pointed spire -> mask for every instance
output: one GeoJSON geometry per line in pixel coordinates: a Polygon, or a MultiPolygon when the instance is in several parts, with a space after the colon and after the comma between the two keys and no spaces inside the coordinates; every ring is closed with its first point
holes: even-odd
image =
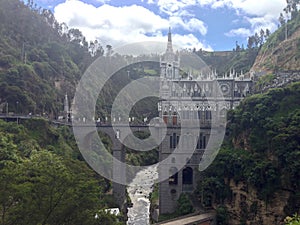
{"type": "Polygon", "coordinates": [[[171,31],[171,27],[169,27],[168,40],[168,42],[172,42],[171,31]]]}
{"type": "Polygon", "coordinates": [[[172,40],[171,27],[169,27],[168,40],[167,48],[167,52],[173,52],[172,44],[172,40]]]}

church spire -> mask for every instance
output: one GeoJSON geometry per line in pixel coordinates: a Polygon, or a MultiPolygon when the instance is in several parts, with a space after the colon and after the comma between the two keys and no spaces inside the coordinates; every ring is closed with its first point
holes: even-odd
{"type": "Polygon", "coordinates": [[[168,40],[167,48],[167,52],[173,52],[172,44],[172,40],[171,27],[169,27],[168,40]]]}
{"type": "Polygon", "coordinates": [[[172,42],[171,31],[171,27],[169,27],[168,40],[168,42],[172,42]]]}

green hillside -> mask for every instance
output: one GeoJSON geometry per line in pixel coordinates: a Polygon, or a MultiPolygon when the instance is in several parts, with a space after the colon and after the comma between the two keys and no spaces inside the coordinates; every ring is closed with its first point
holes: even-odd
{"type": "Polygon", "coordinates": [[[45,112],[50,115],[55,116],[62,110],[63,96],[67,93],[72,96],[77,82],[85,69],[93,59],[89,53],[89,49],[85,40],[81,33],[77,30],[69,30],[65,33],[64,26],[56,22],[52,13],[48,10],[39,9],[28,6],[18,0],[0,0],[0,19],[1,17],[0,29],[0,105],[2,105],[2,112],[4,104],[8,103],[9,111],[16,113],[28,113],[41,114],[45,112]]]}
{"type": "MultiPolygon", "coordinates": [[[[81,77],[87,68],[93,61],[104,53],[104,49],[97,41],[88,43],[80,31],[75,29],[68,29],[65,24],[61,24],[57,23],[51,11],[33,7],[32,5],[24,5],[24,3],[18,0],[0,0],[0,16],[1,20],[0,31],[0,112],[9,112],[21,114],[44,114],[52,118],[57,118],[63,109],[64,97],[67,93],[71,101],[74,95],[75,88],[81,77]]],[[[122,88],[131,81],[147,75],[153,76],[157,75],[158,65],[149,63],[141,70],[141,65],[135,65],[124,68],[116,73],[106,84],[99,97],[97,104],[97,116],[104,118],[110,111],[110,106],[113,100],[122,88]],[[130,69],[130,78],[126,73],[130,69]]],[[[155,103],[150,98],[145,105],[150,106],[145,108],[138,106],[132,112],[134,116],[153,116],[146,113],[152,110],[155,103]]]]}

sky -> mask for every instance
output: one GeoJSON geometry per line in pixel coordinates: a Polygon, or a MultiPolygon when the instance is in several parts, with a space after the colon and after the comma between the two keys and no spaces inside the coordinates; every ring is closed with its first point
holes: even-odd
{"type": "Polygon", "coordinates": [[[58,22],[61,23],[65,22],[69,28],[78,28],[89,41],[97,39],[102,46],[110,45],[115,46],[144,41],[155,41],[166,42],[169,28],[171,26],[173,43],[181,48],[193,49],[193,48],[211,51],[217,51],[232,50],[237,44],[247,46],[247,38],[257,33],[262,29],[268,29],[272,32],[277,29],[279,16],[286,4],[286,0],[177,0],[179,1],[171,0],[35,0],[34,2],[39,6],[52,10],[58,22]]]}

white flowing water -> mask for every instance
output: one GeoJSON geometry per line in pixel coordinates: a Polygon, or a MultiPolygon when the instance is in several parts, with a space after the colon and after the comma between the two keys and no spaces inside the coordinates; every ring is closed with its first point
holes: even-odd
{"type": "Polygon", "coordinates": [[[157,167],[150,167],[146,170],[140,171],[135,177],[130,186],[126,189],[133,204],[132,208],[128,208],[128,218],[127,225],[150,225],[150,203],[149,196],[153,189],[154,181],[158,178],[157,167]]]}

